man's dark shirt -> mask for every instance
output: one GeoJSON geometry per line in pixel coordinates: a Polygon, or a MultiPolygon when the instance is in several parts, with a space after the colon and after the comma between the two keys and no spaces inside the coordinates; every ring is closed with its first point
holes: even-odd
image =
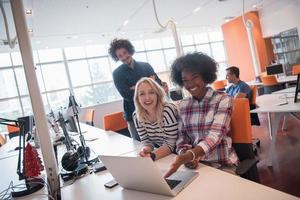
{"type": "Polygon", "coordinates": [[[130,89],[130,87],[135,86],[138,81],[143,77],[149,77],[155,75],[156,79],[157,82],[161,85],[161,81],[156,74],[150,64],[143,62],[138,62],[134,60],[133,61],[133,68],[130,68],[127,64],[123,64],[118,67],[118,68],[114,70],[113,75],[113,77],[114,83],[117,89],[123,98],[123,106],[124,110],[125,118],[128,121],[133,121],[132,117],[132,113],[133,113],[135,109],[134,102],[133,97],[134,99],[134,90],[130,89]]]}

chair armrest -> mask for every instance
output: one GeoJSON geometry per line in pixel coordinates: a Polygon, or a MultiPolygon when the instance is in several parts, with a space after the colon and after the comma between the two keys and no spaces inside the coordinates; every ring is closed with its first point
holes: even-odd
{"type": "Polygon", "coordinates": [[[246,159],[240,162],[236,169],[236,174],[240,176],[248,172],[252,167],[256,165],[259,161],[259,160],[254,158],[252,159],[246,159]]]}

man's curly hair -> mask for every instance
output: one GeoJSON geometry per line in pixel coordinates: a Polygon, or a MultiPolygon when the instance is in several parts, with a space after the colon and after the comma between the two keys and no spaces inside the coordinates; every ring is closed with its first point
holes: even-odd
{"type": "Polygon", "coordinates": [[[135,53],[135,49],[134,47],[129,40],[125,39],[118,39],[116,38],[112,40],[110,44],[109,52],[110,56],[114,59],[113,60],[117,61],[119,60],[116,54],[116,50],[122,48],[126,49],[130,55],[133,55],[135,53]]]}

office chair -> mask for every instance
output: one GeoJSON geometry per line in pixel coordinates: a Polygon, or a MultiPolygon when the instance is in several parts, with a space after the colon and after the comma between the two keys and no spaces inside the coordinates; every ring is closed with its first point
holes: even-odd
{"type": "Polygon", "coordinates": [[[95,110],[93,109],[87,109],[85,116],[85,123],[89,125],[94,126],[94,114],[95,110]]]}
{"type": "Polygon", "coordinates": [[[258,161],[255,156],[252,146],[252,135],[251,131],[250,112],[249,101],[245,98],[237,98],[233,100],[233,111],[230,126],[230,131],[229,135],[232,139],[232,145],[236,152],[240,162],[236,170],[236,174],[242,177],[252,181],[259,182],[259,177],[258,170],[256,165],[258,161]]]}
{"type": "Polygon", "coordinates": [[[296,65],[295,64],[292,68],[292,75],[298,75],[300,72],[300,64],[296,65]]]}
{"type": "MultiPolygon", "coordinates": [[[[257,86],[250,86],[252,95],[251,97],[250,106],[250,110],[256,109],[257,105],[256,104],[257,88],[257,86]]],[[[251,126],[252,125],[260,126],[260,123],[259,118],[257,113],[250,113],[251,122],[251,126]]],[[[258,149],[260,146],[260,139],[258,138],[252,138],[253,150],[256,156],[258,152],[257,148],[258,149]]]]}
{"type": "Polygon", "coordinates": [[[275,75],[272,75],[268,76],[262,76],[261,78],[263,83],[264,89],[264,94],[271,94],[273,92],[277,91],[281,89],[279,84],[278,83],[278,82],[275,75]]]}
{"type": "Polygon", "coordinates": [[[0,147],[4,145],[7,141],[5,137],[1,134],[0,135],[0,147]]]}
{"type": "MultiPolygon", "coordinates": [[[[250,110],[256,109],[257,107],[256,103],[257,91],[257,86],[253,85],[254,86],[250,86],[252,97],[251,95],[250,106],[250,110]]],[[[258,116],[258,114],[256,113],[250,113],[251,119],[251,125],[255,125],[260,126],[260,122],[258,116]]]]}
{"type": "Polygon", "coordinates": [[[114,113],[108,114],[103,117],[103,126],[105,130],[108,130],[116,132],[122,134],[126,136],[131,137],[129,132],[127,123],[124,118],[123,116],[123,112],[116,112],[114,113]]]}
{"type": "Polygon", "coordinates": [[[224,80],[216,80],[218,81],[214,81],[211,86],[212,86],[212,87],[214,90],[223,91],[225,90],[225,86],[227,85],[224,84],[224,80]]]}
{"type": "Polygon", "coordinates": [[[7,127],[8,135],[10,139],[19,135],[20,131],[21,130],[17,127],[12,126],[8,125],[7,125],[7,127]]]}
{"type": "Polygon", "coordinates": [[[266,72],[261,72],[260,74],[260,78],[267,76],[267,72],[265,71],[266,72]]]}

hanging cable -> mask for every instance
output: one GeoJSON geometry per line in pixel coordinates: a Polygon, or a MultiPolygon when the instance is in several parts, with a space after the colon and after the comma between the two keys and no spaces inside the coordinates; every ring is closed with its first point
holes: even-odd
{"type": "Polygon", "coordinates": [[[158,24],[162,29],[164,31],[168,28],[169,24],[172,31],[172,33],[174,40],[176,49],[177,57],[181,56],[183,54],[182,47],[180,40],[178,36],[177,28],[176,27],[176,23],[171,19],[167,21],[166,25],[163,25],[159,20],[157,13],[156,7],[155,0],[152,0],[153,4],[153,6],[155,18],[158,24]]]}
{"type": "Polygon", "coordinates": [[[3,16],[6,32],[7,40],[9,47],[13,49],[15,46],[17,41],[17,37],[16,36],[12,39],[11,40],[10,36],[7,20],[5,10],[3,5],[3,1],[0,1],[0,3],[1,11],[3,16]]]}

